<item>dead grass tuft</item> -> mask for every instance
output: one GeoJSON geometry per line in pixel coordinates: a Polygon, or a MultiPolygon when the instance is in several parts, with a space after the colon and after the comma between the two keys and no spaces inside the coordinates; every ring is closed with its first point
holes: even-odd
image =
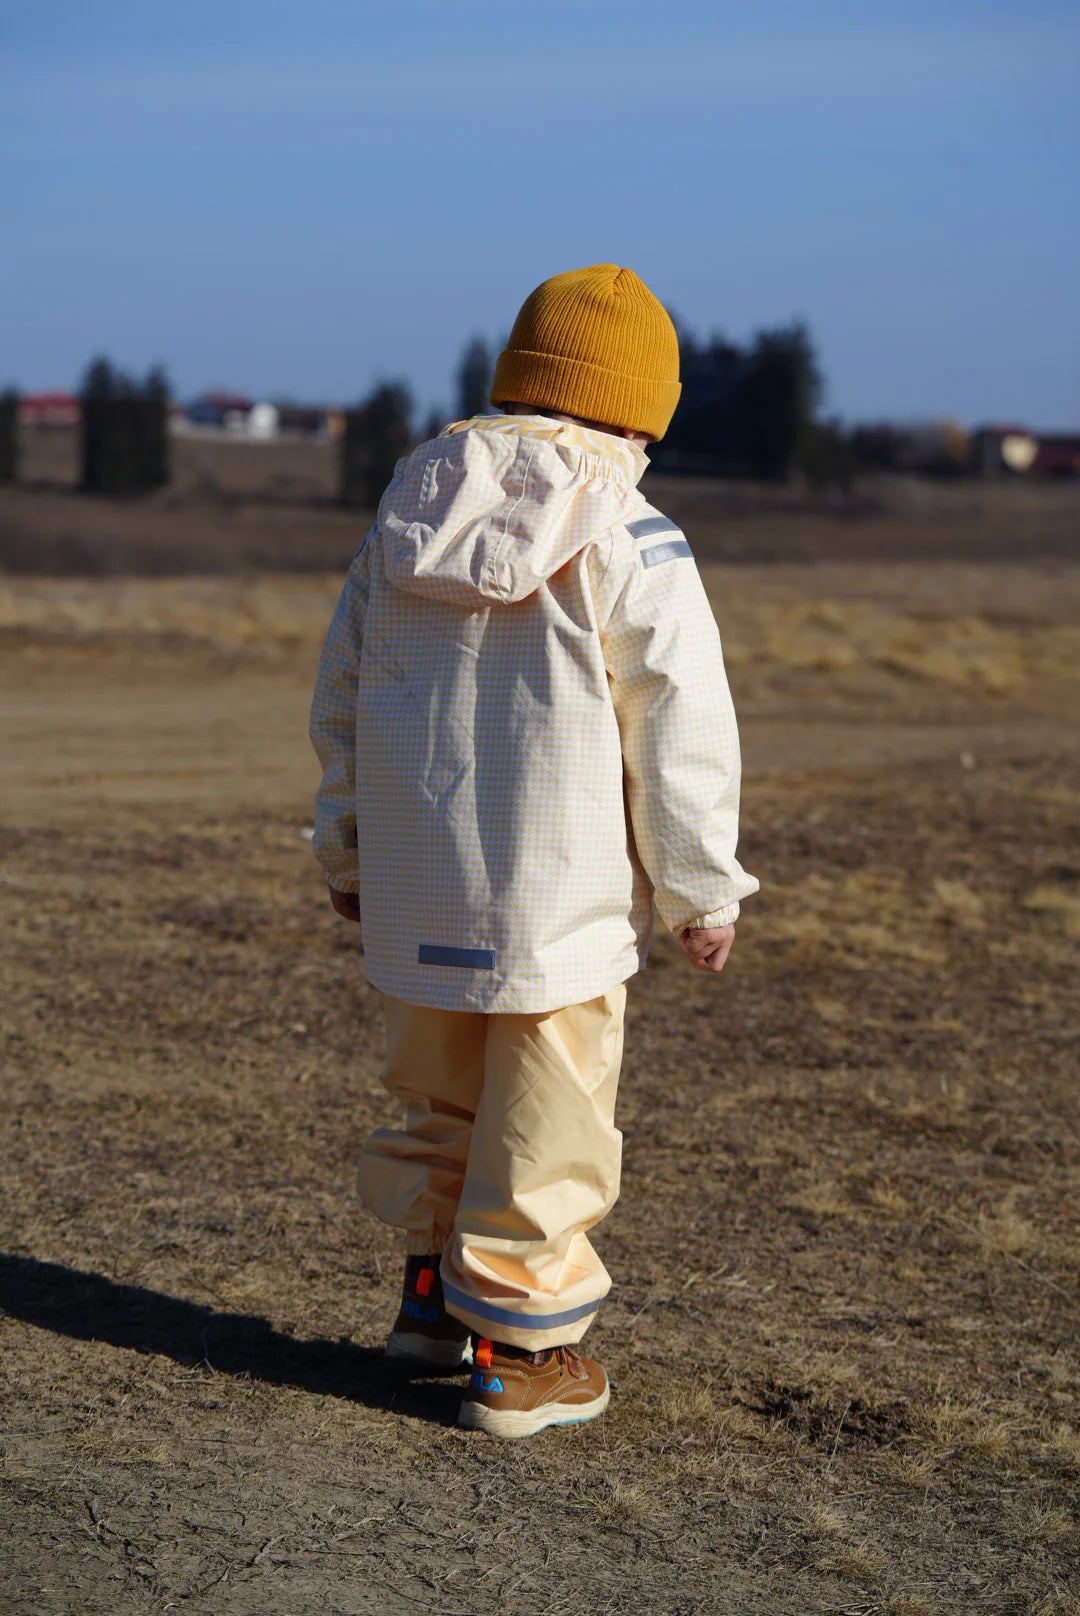
{"type": "Polygon", "coordinates": [[[959,1404],[947,1399],[916,1417],[916,1426],[928,1450],[928,1456],[940,1460],[949,1454],[960,1453],[970,1459],[986,1463],[998,1463],[1016,1449],[1017,1433],[1013,1422],[988,1417],[984,1410],[974,1406],[959,1404]]]}
{"type": "Polygon", "coordinates": [[[1046,1447],[1055,1458],[1069,1466],[1080,1466],[1080,1432],[1064,1422],[1057,1422],[1051,1426],[1043,1427],[1038,1436],[1040,1445],[1046,1447]]]}
{"type": "Polygon", "coordinates": [[[130,1433],[119,1430],[89,1430],[79,1434],[73,1441],[72,1446],[84,1459],[127,1465],[149,1464],[160,1465],[168,1458],[171,1450],[168,1442],[161,1440],[150,1443],[141,1442],[130,1433]]]}
{"type": "Polygon", "coordinates": [[[1022,1258],[1035,1254],[1041,1248],[1041,1238],[1038,1231],[1030,1221],[1008,1209],[996,1215],[980,1214],[976,1227],[980,1243],[980,1252],[985,1259],[1003,1255],[1022,1258]]]}
{"type": "Polygon", "coordinates": [[[887,1217],[904,1217],[910,1212],[910,1202],[887,1180],[881,1180],[872,1186],[869,1193],[869,1204],[887,1217]]]}
{"type": "Polygon", "coordinates": [[[816,1537],[831,1538],[843,1535],[848,1529],[849,1524],[846,1518],[835,1506],[821,1502],[810,1505],[800,1519],[809,1534],[816,1537]]]}
{"type": "Polygon", "coordinates": [[[760,1437],[761,1426],[742,1405],[722,1401],[708,1385],[685,1388],[676,1388],[663,1394],[660,1404],[661,1425],[679,1434],[723,1438],[728,1440],[760,1437]]]}
{"type": "Polygon", "coordinates": [[[885,1571],[885,1562],[879,1551],[866,1543],[837,1544],[816,1559],[815,1567],[819,1572],[836,1576],[848,1581],[865,1583],[878,1581],[885,1571]]]}
{"type": "Polygon", "coordinates": [[[995,1463],[1005,1458],[1015,1447],[1015,1434],[1008,1422],[988,1420],[978,1423],[961,1443],[966,1453],[983,1462],[995,1463]]]}
{"type": "Polygon", "coordinates": [[[882,1454],[876,1469],[886,1482],[901,1487],[923,1490],[929,1485],[935,1474],[935,1462],[929,1455],[918,1451],[902,1451],[892,1450],[882,1454]]]}
{"type": "Polygon", "coordinates": [[[854,1210],[850,1201],[839,1187],[829,1182],[813,1183],[788,1203],[790,1209],[814,1218],[824,1217],[828,1218],[850,1216],[854,1210]]]}
{"type": "Polygon", "coordinates": [[[641,1524],[655,1514],[655,1505],[644,1486],[620,1476],[603,1477],[597,1482],[577,1482],[572,1484],[568,1500],[569,1507],[590,1513],[600,1525],[619,1526],[629,1524],[641,1524]]]}
{"type": "Polygon", "coordinates": [[[1022,901],[1023,907],[1033,912],[1057,917],[1066,936],[1075,939],[1080,938],[1080,895],[1059,885],[1045,883],[1037,885],[1022,901]]]}
{"type": "Polygon", "coordinates": [[[680,1387],[665,1392],[661,1399],[661,1418],[667,1424],[677,1429],[695,1427],[712,1422],[715,1417],[715,1406],[712,1394],[706,1387],[680,1387]]]}
{"type": "Polygon", "coordinates": [[[937,1607],[922,1595],[915,1593],[898,1592],[890,1595],[882,1607],[882,1616],[935,1616],[937,1607]]]}
{"type": "Polygon", "coordinates": [[[939,917],[967,930],[980,931],[985,927],[985,901],[966,884],[960,881],[935,877],[932,884],[939,917]]]}
{"type": "Polygon", "coordinates": [[[1035,1503],[1029,1506],[1020,1516],[1017,1523],[1019,1536],[1048,1545],[1059,1545],[1075,1537],[1077,1529],[1074,1517],[1065,1509],[1059,1505],[1035,1503]]]}
{"type": "Polygon", "coordinates": [[[1080,1592],[1072,1592],[1068,1590],[1056,1589],[1036,1598],[1028,1607],[1027,1616],[1080,1616],[1080,1592]]]}

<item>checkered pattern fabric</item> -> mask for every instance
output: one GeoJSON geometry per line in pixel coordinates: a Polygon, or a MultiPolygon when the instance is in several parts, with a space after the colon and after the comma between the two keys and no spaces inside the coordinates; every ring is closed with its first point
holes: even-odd
{"type": "Polygon", "coordinates": [[[350,570],[325,641],[312,707],[311,736],[325,773],[316,798],[315,852],[334,888],[359,893],[368,977],[382,991],[412,1003],[463,1011],[536,1012],[590,1000],[644,965],[654,902],[669,928],[727,924],[759,884],[735,859],[740,769],[737,729],[715,622],[685,537],[636,488],[647,456],[627,439],[539,416],[495,416],[455,424],[402,460],[350,570]]]}

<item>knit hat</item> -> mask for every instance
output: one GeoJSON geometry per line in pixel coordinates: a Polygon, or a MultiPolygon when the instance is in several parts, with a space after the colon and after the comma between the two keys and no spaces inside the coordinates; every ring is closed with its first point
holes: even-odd
{"type": "Polygon", "coordinates": [[[527,298],[515,321],[508,343],[497,360],[489,398],[496,407],[513,400],[613,426],[646,433],[656,441],[664,436],[680,395],[678,339],[672,321],[661,303],[630,269],[602,263],[556,275],[542,282],[527,298]]]}

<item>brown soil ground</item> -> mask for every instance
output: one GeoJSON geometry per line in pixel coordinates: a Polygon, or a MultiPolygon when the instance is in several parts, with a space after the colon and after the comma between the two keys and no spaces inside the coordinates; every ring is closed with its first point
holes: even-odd
{"type": "Polygon", "coordinates": [[[746,754],[744,862],[762,878],[722,978],[697,977],[665,934],[632,989],[619,1116],[626,1140],[623,1197],[596,1237],[615,1284],[589,1340],[615,1383],[610,1413],[594,1425],[504,1446],[455,1428],[458,1384],[388,1375],[379,1349],[396,1306],[402,1247],[356,1203],[357,1146],[389,1109],[378,1082],[382,1015],[352,929],[333,917],[305,838],[316,774],[304,727],[320,637],[364,518],[332,509],[325,451],[319,487],[272,481],[314,476],[312,452],[218,451],[218,491],[188,482],[149,502],[88,502],[66,490],[55,457],[0,502],[0,712],[4,1128],[0,1268],[0,1609],[15,1616],[182,1611],[205,1616],[339,1616],[421,1610],[446,1616],[594,1616],[598,1613],[1076,1616],[1080,1609],[1080,1105],[1077,1092],[1080,917],[1080,490],[878,488],[848,508],[657,480],[651,497],[679,513],[698,551],[727,647],[746,754]]]}

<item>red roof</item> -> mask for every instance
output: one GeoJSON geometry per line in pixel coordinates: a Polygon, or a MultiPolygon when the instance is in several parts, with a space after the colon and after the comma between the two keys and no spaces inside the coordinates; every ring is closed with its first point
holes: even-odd
{"type": "Polygon", "coordinates": [[[19,400],[19,419],[25,423],[66,424],[77,424],[81,418],[81,404],[79,398],[71,394],[57,391],[37,394],[23,394],[19,400]]]}

